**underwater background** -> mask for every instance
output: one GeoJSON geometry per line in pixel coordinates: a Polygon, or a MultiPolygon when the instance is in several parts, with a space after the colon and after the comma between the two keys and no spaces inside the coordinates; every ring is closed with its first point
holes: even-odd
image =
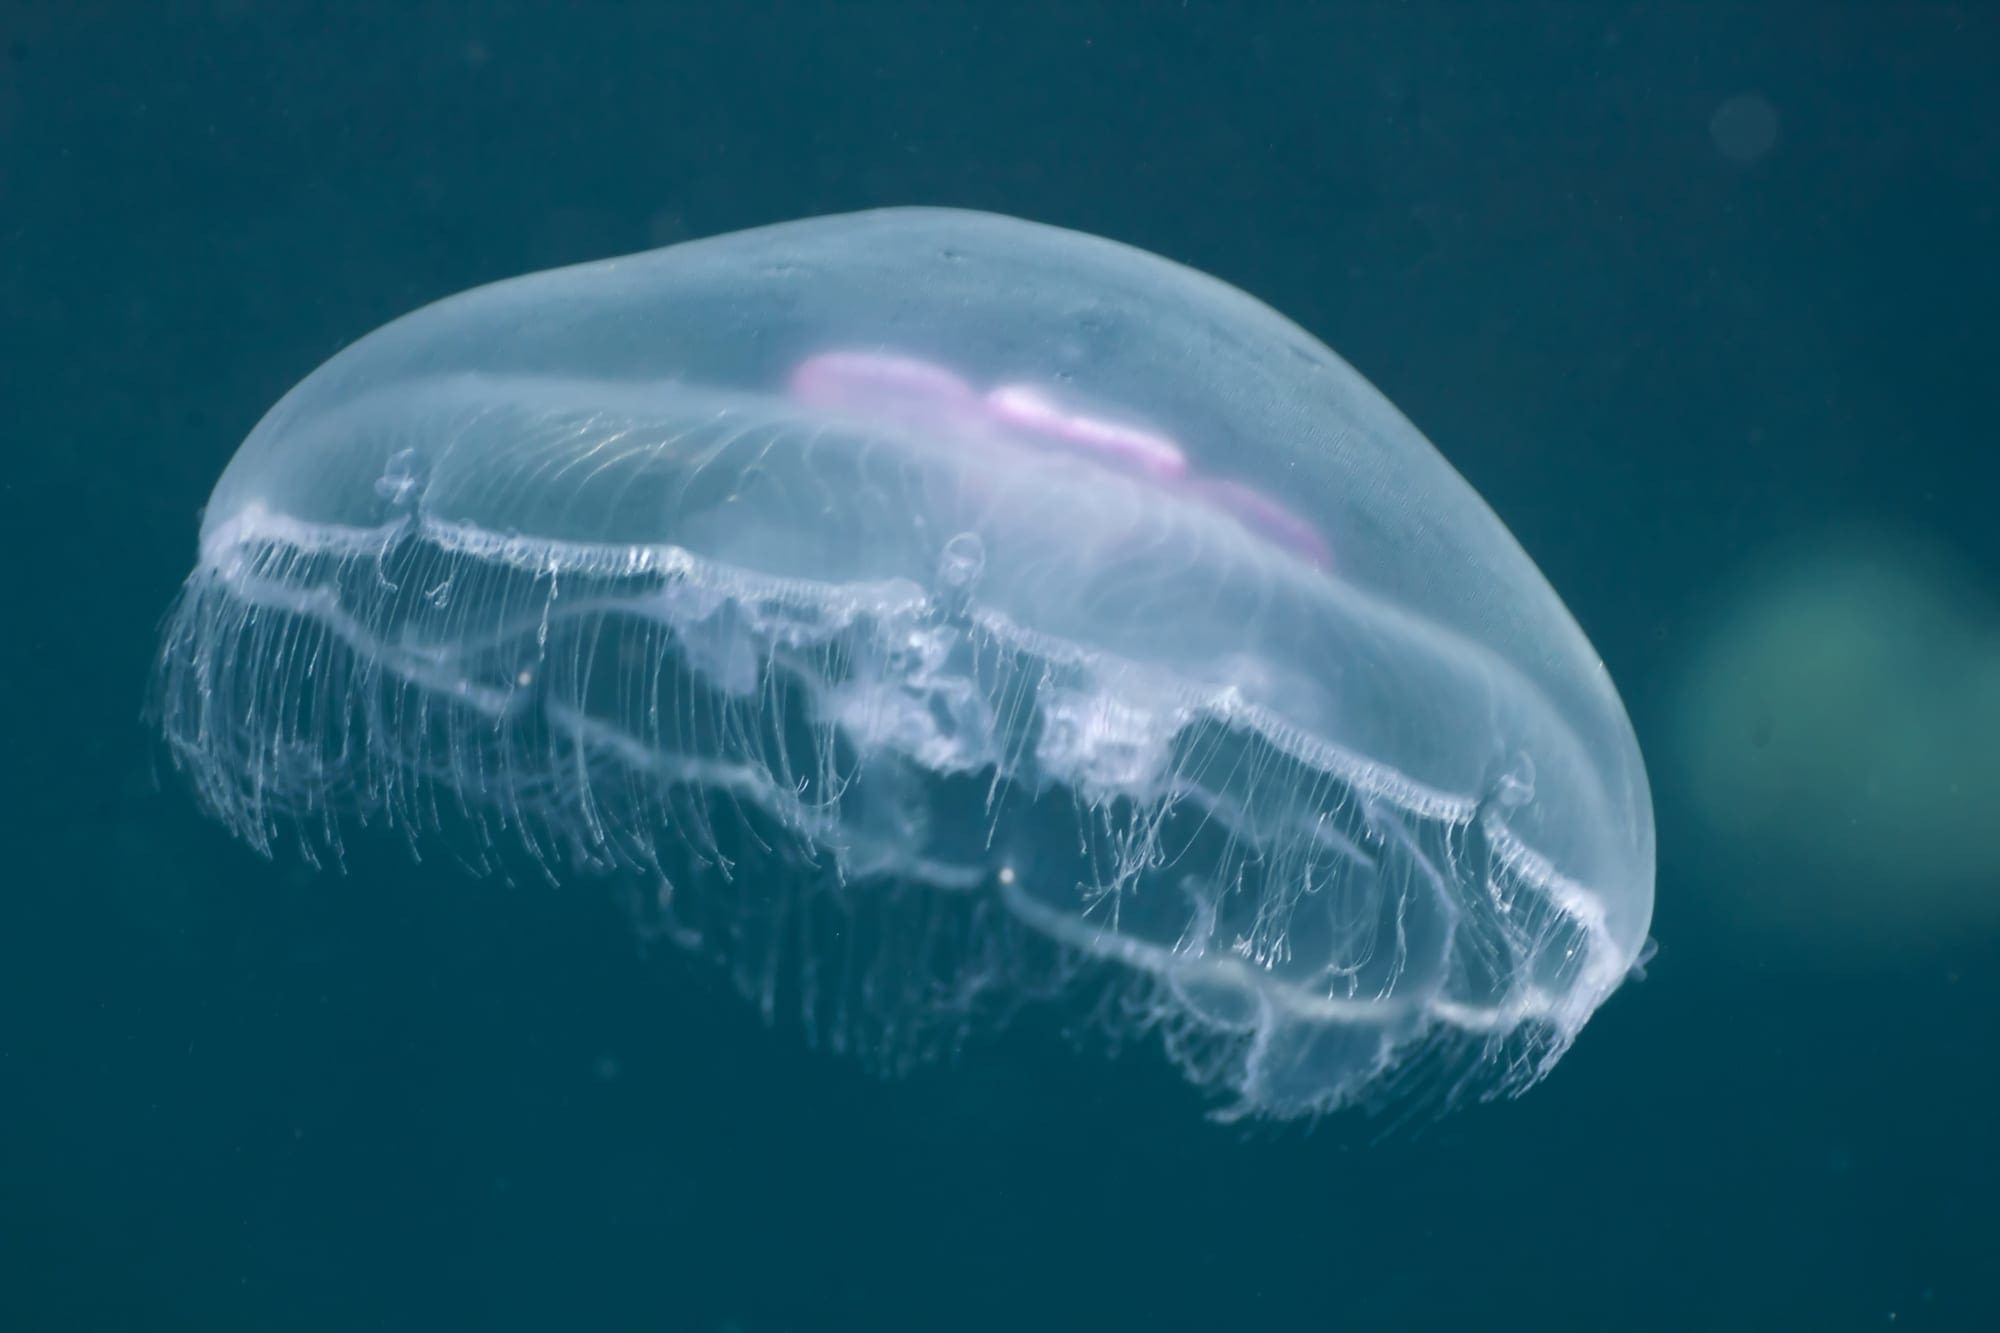
{"type": "Polygon", "coordinates": [[[184,1329],[1988,1329],[2000,1327],[2000,612],[1993,363],[2000,348],[2000,7],[1976,4],[1434,3],[159,4],[0,0],[0,831],[0,1329],[184,1329]],[[417,304],[493,279],[788,218],[909,202],[992,209],[1122,239],[1237,283],[1328,342],[1404,410],[1512,528],[1604,656],[1646,750],[1659,823],[1658,954],[1530,1095],[1410,1125],[1339,1115],[1312,1127],[1223,1126],[1153,1047],[1073,1048],[1061,1013],[1030,1015],[948,1063],[887,1083],[765,1027],[716,969],[642,937],[609,886],[496,885],[358,837],[344,877],[254,856],[201,816],[140,719],[161,617],[192,562],[200,506],[238,441],[279,394],[340,347],[417,304]]]}

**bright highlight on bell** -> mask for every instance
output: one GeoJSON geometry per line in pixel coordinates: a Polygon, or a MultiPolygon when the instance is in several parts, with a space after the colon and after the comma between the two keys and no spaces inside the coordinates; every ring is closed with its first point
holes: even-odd
{"type": "Polygon", "coordinates": [[[1435,1098],[1515,1092],[1545,1074],[1642,953],[1653,897],[1653,824],[1644,771],[1626,715],[1594,651],[1502,524],[1412,426],[1335,354],[1248,295],[1171,262],[1101,239],[975,212],[893,210],[791,223],[491,285],[417,311],[343,351],[289,393],[253,431],[219,481],[160,654],[157,710],[173,755],[208,808],[259,850],[295,843],[316,860],[383,830],[498,872],[524,861],[562,879],[615,875],[656,887],[679,937],[718,957],[767,1013],[796,1016],[815,1040],[891,1068],[948,1048],[1028,1002],[1070,1005],[1122,1036],[1148,1032],[1226,1114],[1301,1116],[1403,1092],[1435,1098]]]}

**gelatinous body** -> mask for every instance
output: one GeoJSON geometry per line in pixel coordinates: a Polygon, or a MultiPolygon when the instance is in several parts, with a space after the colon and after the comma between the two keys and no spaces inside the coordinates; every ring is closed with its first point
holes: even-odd
{"type": "Polygon", "coordinates": [[[942,1048],[1029,1000],[1077,1003],[1115,1032],[1143,1028],[1230,1112],[1287,1117],[1372,1099],[1428,1071],[1447,1090],[1515,1091],[1548,1069],[1641,953],[1652,912],[1653,832],[1644,772],[1624,713],[1599,661],[1542,578],[1492,514],[1414,429],[1335,355],[1266,307],[1215,280],[1111,242],[984,214],[893,210],[790,224],[495,284],[421,310],[358,342],[305,380],[258,425],[218,483],[160,658],[159,717],[176,758],[210,809],[261,849],[291,838],[320,855],[364,823],[456,844],[482,866],[524,854],[557,876],[599,873],[653,885],[677,935],[721,957],[768,1011],[798,1012],[818,1039],[890,1065],[942,1048]]]}

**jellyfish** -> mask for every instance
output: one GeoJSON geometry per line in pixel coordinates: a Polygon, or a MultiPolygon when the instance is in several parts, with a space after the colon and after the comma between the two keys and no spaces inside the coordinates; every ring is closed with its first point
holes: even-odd
{"type": "Polygon", "coordinates": [[[153,707],[170,754],[205,808],[253,848],[335,863],[362,833],[453,851],[473,871],[641,886],[673,937],[720,963],[764,1013],[885,1070],[955,1051],[1029,1005],[1072,1004],[1090,1030],[1162,1049],[1224,1116],[1303,1117],[1409,1094],[1444,1104],[1524,1090],[1548,1071],[1643,954],[1654,896],[1651,800],[1633,732],[1605,668],[1554,592],[1493,513],[1407,420],[1330,349],[1256,299],[1211,277],[1106,239],[984,213],[893,209],[793,222],[495,283],[419,309],[346,348],[292,389],[254,428],[216,483],[158,658],[153,707]]]}

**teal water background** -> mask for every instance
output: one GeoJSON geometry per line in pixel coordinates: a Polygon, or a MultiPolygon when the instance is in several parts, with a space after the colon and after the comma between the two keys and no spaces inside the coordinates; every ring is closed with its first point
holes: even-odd
{"type": "MultiPolygon", "coordinates": [[[[1835,808],[1794,802],[1785,825],[1718,850],[1691,767],[1676,762],[1679,685],[1732,581],[1778,546],[1860,526],[1914,534],[1957,562],[1977,638],[2000,574],[1993,363],[2000,348],[2000,6],[1669,3],[303,4],[0,3],[0,739],[0,1329],[1999,1329],[2000,874],[1964,873],[1920,925],[1774,928],[1745,904],[1834,896],[1788,848],[1856,826],[1835,808]],[[418,303],[499,277],[781,219],[899,202],[990,208],[1117,237],[1220,275],[1282,309],[1347,357],[1421,426],[1518,534],[1607,659],[1652,763],[1660,830],[1657,957],[1533,1094],[1406,1131],[1343,1117],[1305,1130],[1221,1128],[1150,1048],[1078,1053],[1032,1018],[950,1066],[883,1083],[765,1029],[717,976],[670,950],[643,951],[614,897],[595,886],[503,888],[365,845],[342,879],[258,860],[199,817],[138,717],[159,618],[191,562],[199,506],[238,441],[275,397],[339,347],[418,303]]],[[[1916,900],[1901,875],[1870,873],[1865,902],[1916,900]]],[[[1883,777],[1865,760],[1839,776],[1861,792],[1883,777]]]]}

